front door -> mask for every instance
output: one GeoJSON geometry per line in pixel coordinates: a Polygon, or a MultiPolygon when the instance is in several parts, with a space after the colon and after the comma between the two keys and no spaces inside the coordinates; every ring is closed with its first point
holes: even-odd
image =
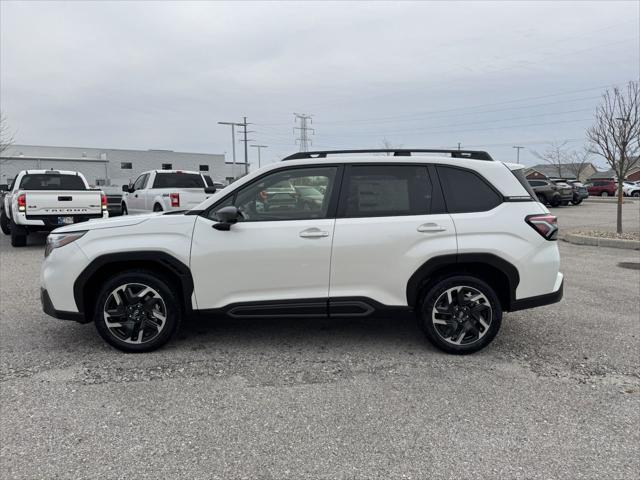
{"type": "Polygon", "coordinates": [[[136,214],[145,212],[145,200],[144,191],[149,175],[148,173],[139,176],[135,181],[133,186],[135,190],[127,195],[127,205],[129,214],[136,214]]]}
{"type": "Polygon", "coordinates": [[[284,168],[268,173],[235,191],[197,219],[193,235],[190,267],[194,280],[195,296],[198,310],[225,309],[233,316],[280,316],[289,314],[297,316],[325,316],[329,282],[331,247],[334,231],[338,166],[284,168]],[[245,217],[227,231],[220,231],[211,227],[217,222],[215,212],[227,205],[235,205],[245,217]]]}

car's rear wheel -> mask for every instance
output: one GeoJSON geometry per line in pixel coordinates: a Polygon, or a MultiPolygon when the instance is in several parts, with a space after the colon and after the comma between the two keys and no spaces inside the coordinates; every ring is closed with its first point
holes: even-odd
{"type": "Polygon", "coordinates": [[[128,215],[128,212],[127,207],[125,203],[122,203],[121,208],[121,215],[128,215]]]}
{"type": "Polygon", "coordinates": [[[558,207],[561,203],[561,200],[559,196],[555,196],[557,197],[553,197],[550,201],[550,206],[554,207],[558,207]]]}
{"type": "Polygon", "coordinates": [[[636,197],[636,198],[640,197],[640,191],[633,191],[631,195],[632,197],[636,197]]]}
{"type": "Polygon", "coordinates": [[[178,329],[181,321],[181,311],[178,301],[178,296],[165,278],[153,272],[139,270],[119,274],[106,281],[98,297],[94,312],[94,320],[98,331],[104,340],[114,347],[126,352],[144,352],[154,350],[166,344],[178,329]]]}
{"type": "Polygon", "coordinates": [[[2,232],[6,235],[10,235],[10,229],[9,220],[7,216],[6,215],[4,210],[3,209],[0,213],[0,228],[2,232]]]}
{"type": "Polygon", "coordinates": [[[153,208],[153,211],[156,212],[162,212],[163,210],[161,205],[156,203],[153,208]]]}
{"type": "Polygon", "coordinates": [[[573,199],[571,203],[574,205],[578,205],[582,203],[582,199],[575,199],[574,201],[573,199]]]}
{"type": "Polygon", "coordinates": [[[11,220],[10,225],[11,245],[14,247],[22,247],[26,246],[27,240],[26,232],[25,232],[11,220]]]}
{"type": "Polygon", "coordinates": [[[475,352],[485,347],[493,340],[500,328],[502,316],[501,305],[492,287],[482,280],[471,276],[462,275],[448,277],[440,280],[428,290],[423,299],[420,315],[421,326],[430,342],[438,348],[446,352],[456,354],[467,354],[475,352]]]}
{"type": "Polygon", "coordinates": [[[607,191],[603,191],[602,193],[601,191],[601,196],[604,197],[608,197],[609,195],[607,191]]]}

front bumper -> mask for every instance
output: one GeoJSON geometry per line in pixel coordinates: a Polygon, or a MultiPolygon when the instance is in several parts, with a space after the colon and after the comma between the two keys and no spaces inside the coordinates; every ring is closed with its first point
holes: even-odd
{"type": "Polygon", "coordinates": [[[78,312],[61,311],[55,309],[52,302],[46,289],[42,288],[41,287],[40,294],[41,303],[44,313],[57,319],[68,320],[75,321],[81,323],[86,323],[85,317],[82,313],[78,312]]]}

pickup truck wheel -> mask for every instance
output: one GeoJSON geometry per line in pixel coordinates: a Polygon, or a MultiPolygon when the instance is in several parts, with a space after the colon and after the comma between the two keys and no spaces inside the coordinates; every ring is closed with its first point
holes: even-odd
{"type": "Polygon", "coordinates": [[[19,227],[11,220],[10,223],[11,245],[14,247],[22,247],[26,246],[27,241],[26,237],[26,233],[23,233],[22,229],[19,227]]]}
{"type": "Polygon", "coordinates": [[[161,205],[157,204],[155,204],[153,208],[153,212],[162,212],[163,210],[161,205]]]}
{"type": "Polygon", "coordinates": [[[475,352],[485,347],[493,340],[500,328],[502,316],[501,305],[493,289],[484,281],[475,277],[464,275],[457,275],[442,279],[432,286],[424,296],[420,313],[421,326],[430,342],[439,349],[452,354],[467,354],[475,352]]]}
{"type": "Polygon", "coordinates": [[[150,271],[136,270],[119,274],[106,281],[98,297],[94,312],[94,319],[98,332],[106,342],[118,349],[127,352],[145,352],[157,349],[167,343],[178,329],[181,319],[181,310],[176,293],[169,282],[159,275],[150,271]]]}
{"type": "Polygon", "coordinates": [[[128,212],[127,207],[125,203],[122,203],[121,208],[121,215],[128,215],[128,212]]]}
{"type": "Polygon", "coordinates": [[[3,209],[0,213],[0,228],[2,232],[6,235],[10,235],[10,231],[9,220],[7,216],[6,215],[4,210],[3,209]]]}

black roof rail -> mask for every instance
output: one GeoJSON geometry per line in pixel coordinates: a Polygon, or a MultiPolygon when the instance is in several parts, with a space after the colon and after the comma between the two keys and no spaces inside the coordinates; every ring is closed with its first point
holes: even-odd
{"type": "Polygon", "coordinates": [[[413,153],[432,153],[447,154],[454,158],[462,158],[480,160],[493,161],[493,158],[485,151],[462,150],[454,149],[366,149],[362,150],[337,150],[321,151],[299,152],[290,155],[283,159],[283,161],[300,159],[325,158],[329,155],[344,154],[379,153],[391,153],[395,156],[412,156],[413,153]]]}

